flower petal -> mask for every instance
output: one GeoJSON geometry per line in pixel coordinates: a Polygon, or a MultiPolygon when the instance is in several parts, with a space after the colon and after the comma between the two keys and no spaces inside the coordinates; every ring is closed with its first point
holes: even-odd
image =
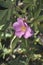
{"type": "Polygon", "coordinates": [[[23,18],[18,18],[17,21],[20,25],[21,23],[21,26],[24,26],[23,18]]]}
{"type": "Polygon", "coordinates": [[[27,29],[29,29],[30,33],[31,31],[30,25],[29,27],[26,22],[24,24],[27,29]]]}
{"type": "Polygon", "coordinates": [[[24,23],[22,19],[20,18],[18,18],[17,23],[16,21],[13,25],[14,30],[19,31],[20,31],[22,26],[24,26],[24,23]]]}
{"type": "Polygon", "coordinates": [[[23,21],[23,18],[17,18],[18,23],[19,21],[23,21]]]}
{"type": "Polygon", "coordinates": [[[15,32],[15,35],[20,38],[22,37],[23,34],[24,36],[24,32],[18,31],[20,32],[15,32]]]}
{"type": "Polygon", "coordinates": [[[16,21],[13,25],[13,29],[16,31],[20,31],[21,29],[21,24],[17,22],[16,21]]]}
{"type": "Polygon", "coordinates": [[[24,35],[24,39],[25,37],[26,39],[32,36],[33,34],[31,28],[29,27],[26,31],[24,35]]]}

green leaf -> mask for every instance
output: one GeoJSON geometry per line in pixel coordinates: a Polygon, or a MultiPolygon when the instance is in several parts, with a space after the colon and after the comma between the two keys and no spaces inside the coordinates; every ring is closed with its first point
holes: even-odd
{"type": "Polygon", "coordinates": [[[7,20],[9,21],[11,16],[12,10],[12,8],[10,8],[8,9],[8,13],[7,20]]]}
{"type": "Polygon", "coordinates": [[[43,0],[41,0],[41,10],[43,10],[43,0]]]}
{"type": "Polygon", "coordinates": [[[8,8],[12,5],[12,1],[10,0],[2,1],[4,0],[0,1],[0,5],[3,7],[8,8]]]}
{"type": "Polygon", "coordinates": [[[7,12],[7,10],[0,10],[0,23],[2,19],[4,17],[7,12]]]}
{"type": "Polygon", "coordinates": [[[36,12],[34,14],[34,18],[37,18],[39,15],[41,11],[40,7],[37,11],[36,9],[36,12]]]}
{"type": "Polygon", "coordinates": [[[40,32],[43,33],[43,23],[38,26],[40,32]]]}
{"type": "Polygon", "coordinates": [[[33,3],[33,0],[24,0],[25,3],[33,3]]]}
{"type": "MultiPolygon", "coordinates": [[[[0,26],[4,25],[5,26],[1,29],[5,30],[7,30],[5,29],[9,26],[10,22],[10,19],[12,11],[12,9],[8,9],[4,15],[5,16],[1,15],[3,16],[1,20],[0,21],[0,26]]],[[[3,13],[2,12],[2,14],[3,14],[3,13]]]]}
{"type": "Polygon", "coordinates": [[[1,19],[0,17],[0,31],[1,29],[0,34],[0,38],[2,38],[4,34],[7,27],[8,27],[10,23],[9,19],[10,21],[10,17],[11,15],[12,9],[8,9],[6,10],[5,10],[1,12],[0,13],[3,15],[1,16],[0,14],[1,19]]]}
{"type": "Polygon", "coordinates": [[[2,50],[2,45],[0,41],[0,50],[2,50]]]}
{"type": "Polygon", "coordinates": [[[43,21],[43,15],[41,16],[39,16],[36,20],[36,22],[40,22],[43,21]]]}
{"type": "Polygon", "coordinates": [[[25,65],[25,61],[23,61],[20,59],[20,55],[17,59],[12,60],[9,62],[7,63],[10,65],[25,65]]]}
{"type": "MultiPolygon", "coordinates": [[[[0,25],[1,25],[5,24],[7,16],[8,10],[5,12],[4,11],[4,15],[1,16],[3,16],[1,20],[0,21],[0,25]]],[[[3,12],[1,13],[3,14],[3,12]]]]}

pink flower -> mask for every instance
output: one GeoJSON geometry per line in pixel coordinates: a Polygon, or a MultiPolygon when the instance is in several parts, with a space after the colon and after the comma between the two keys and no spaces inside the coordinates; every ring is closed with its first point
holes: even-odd
{"type": "Polygon", "coordinates": [[[15,31],[15,35],[20,38],[23,36],[23,37],[27,39],[28,38],[32,36],[33,34],[33,32],[31,28],[30,29],[30,25],[29,27],[26,22],[22,21],[25,19],[21,18],[19,18],[18,17],[17,22],[16,21],[13,25],[13,27],[15,31]]]}

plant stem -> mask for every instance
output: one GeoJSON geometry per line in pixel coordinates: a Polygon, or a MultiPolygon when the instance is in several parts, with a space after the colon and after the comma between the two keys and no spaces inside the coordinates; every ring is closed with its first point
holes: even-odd
{"type": "Polygon", "coordinates": [[[26,49],[28,45],[27,43],[27,39],[25,39],[26,49]]]}
{"type": "Polygon", "coordinates": [[[26,49],[26,53],[27,57],[25,65],[29,65],[29,61],[28,54],[28,44],[27,39],[25,39],[26,49]]]}

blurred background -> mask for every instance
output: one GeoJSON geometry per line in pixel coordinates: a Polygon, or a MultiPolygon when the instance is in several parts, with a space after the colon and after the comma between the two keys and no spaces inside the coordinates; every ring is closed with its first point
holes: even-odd
{"type": "Polygon", "coordinates": [[[0,65],[43,65],[43,0],[0,0],[0,65]],[[19,39],[15,36],[14,32],[15,32],[13,29],[13,23],[17,21],[17,17],[18,19],[20,17],[24,18],[28,21],[26,21],[29,26],[30,24],[31,29],[32,28],[34,32],[34,36],[28,39],[27,40],[27,48],[26,45],[26,40],[23,38],[19,39]]]}

